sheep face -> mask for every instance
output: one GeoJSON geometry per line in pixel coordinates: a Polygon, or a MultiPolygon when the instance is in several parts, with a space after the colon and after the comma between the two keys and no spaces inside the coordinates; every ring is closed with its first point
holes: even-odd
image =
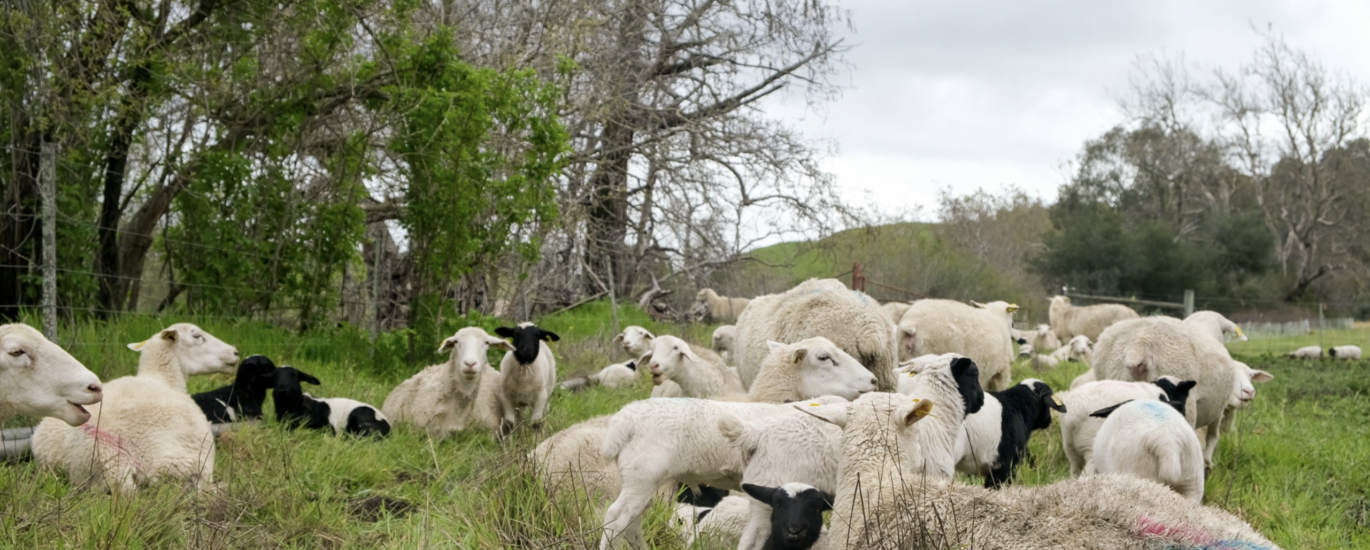
{"type": "Polygon", "coordinates": [[[99,378],[57,345],[47,340],[39,331],[22,324],[0,325],[0,410],[9,409],[25,414],[58,418],[72,426],[78,426],[90,419],[90,414],[83,406],[101,402],[103,389],[99,378]]]}
{"type": "Polygon", "coordinates": [[[390,424],[386,419],[377,417],[377,411],[370,407],[358,407],[349,412],[345,433],[366,437],[384,438],[390,433],[390,424]]]}
{"type": "Polygon", "coordinates": [[[1030,389],[1038,396],[1042,405],[1038,410],[1036,418],[1032,420],[1032,429],[1037,430],[1048,429],[1051,424],[1051,409],[1063,414],[1067,413],[1067,408],[1059,397],[1054,396],[1053,390],[1045,382],[1035,379],[1025,379],[1019,384],[1030,389]]]}
{"type": "Polygon", "coordinates": [[[640,361],[648,365],[655,385],[660,385],[664,380],[674,378],[680,375],[682,371],[688,367],[684,366],[685,361],[701,361],[686,342],[673,336],[662,336],[654,339],[652,347],[647,355],[643,356],[640,361]]]}
{"type": "Polygon", "coordinates": [[[835,497],[804,483],[787,483],[778,488],[743,483],[742,487],[751,497],[772,507],[771,524],[771,538],[789,548],[810,548],[820,536],[823,524],[822,513],[831,509],[835,497]]]}
{"type": "Polygon", "coordinates": [[[624,329],[623,332],[616,336],[614,341],[620,345],[626,353],[635,358],[641,357],[652,351],[652,343],[655,337],[652,333],[639,326],[629,326],[624,329]]]}
{"type": "Polygon", "coordinates": [[[308,413],[303,406],[305,395],[301,387],[301,382],[317,385],[322,383],[315,377],[289,366],[284,366],[266,374],[260,376],[271,379],[273,386],[273,401],[278,418],[298,421],[304,418],[308,413]]]}
{"type": "Polygon", "coordinates": [[[238,366],[236,380],[245,381],[249,389],[259,389],[263,391],[272,387],[274,381],[268,375],[275,371],[276,367],[270,359],[261,355],[253,355],[243,360],[238,366]]]}
{"type": "Polygon", "coordinates": [[[877,390],[877,380],[861,363],[826,338],[816,337],[803,340],[794,344],[783,344],[772,341],[767,342],[772,356],[779,355],[789,362],[793,363],[800,376],[800,387],[802,395],[834,395],[849,399],[856,399],[861,394],[877,390]]]}
{"type": "Polygon", "coordinates": [[[706,288],[697,292],[696,299],[690,309],[690,314],[691,318],[698,322],[706,321],[710,317],[709,300],[718,298],[716,292],[711,289],[706,288]]]}
{"type": "MultiPolygon", "coordinates": [[[[152,337],[170,343],[171,352],[180,363],[183,373],[187,376],[218,373],[231,374],[239,361],[239,354],[236,348],[222,341],[195,325],[187,323],[179,323],[172,325],[152,337]]],[[[130,349],[141,352],[150,340],[127,345],[130,349]]]]}
{"type": "Polygon", "coordinates": [[[559,336],[552,332],[544,330],[530,323],[523,323],[516,327],[499,327],[495,331],[498,336],[508,339],[512,342],[514,350],[514,357],[520,364],[527,365],[532,363],[538,358],[542,341],[551,342],[559,341],[559,336]]]}
{"type": "Polygon", "coordinates": [[[505,340],[494,337],[477,327],[468,327],[460,330],[453,336],[444,340],[439,348],[438,352],[450,352],[450,362],[456,370],[458,382],[476,380],[482,369],[490,368],[488,356],[488,351],[492,348],[505,351],[515,351],[514,346],[505,340]]]}
{"type": "Polygon", "coordinates": [[[900,393],[910,394],[919,382],[912,380],[904,380],[937,369],[948,369],[963,399],[966,415],[974,414],[982,408],[984,403],[984,393],[979,381],[979,370],[977,365],[969,358],[953,353],[938,355],[925,355],[901,364],[896,372],[907,373],[907,377],[900,377],[900,393]]]}
{"type": "Polygon", "coordinates": [[[1273,375],[1265,371],[1253,369],[1243,363],[1234,361],[1234,383],[1232,396],[1229,400],[1229,405],[1241,408],[1248,406],[1257,394],[1253,383],[1262,383],[1273,380],[1273,375]]]}

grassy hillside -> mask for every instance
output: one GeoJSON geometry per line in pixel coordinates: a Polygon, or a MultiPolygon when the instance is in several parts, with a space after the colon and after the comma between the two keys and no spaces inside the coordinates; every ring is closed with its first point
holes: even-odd
{"type": "MultiPolygon", "coordinates": [[[[631,387],[555,393],[548,423],[541,431],[521,430],[503,445],[480,433],[467,433],[438,443],[403,427],[381,442],[338,439],[323,433],[289,431],[273,422],[239,429],[218,440],[214,491],[201,493],[173,485],[155,486],[128,500],[73,488],[63,474],[47,471],[32,462],[0,465],[0,546],[11,548],[302,548],[594,548],[601,514],[593,505],[571,498],[554,500],[542,491],[526,454],[540,439],[582,420],[611,412],[651,392],[645,377],[631,387]]],[[[1370,456],[1370,400],[1361,363],[1300,363],[1268,356],[1246,356],[1248,363],[1277,375],[1239,419],[1237,431],[1223,439],[1205,502],[1238,514],[1285,548],[1370,547],[1370,475],[1364,461],[1370,456]]],[[[320,377],[324,385],[309,390],[318,396],[349,396],[379,405],[394,385],[420,367],[372,359],[366,336],[346,330],[300,338],[278,328],[256,323],[212,318],[193,320],[247,354],[262,353],[320,377]]],[[[601,302],[539,322],[565,338],[553,347],[562,379],[625,358],[612,346],[607,303],[601,302]]],[[[132,318],[109,324],[87,324],[62,332],[63,341],[75,356],[106,379],[133,373],[138,355],[123,347],[176,320],[132,318]]],[[[1035,437],[1019,482],[1033,486],[1066,478],[1068,470],[1056,426],[1035,437]]],[[[658,549],[683,548],[670,529],[668,504],[658,502],[645,520],[647,539],[658,549]]],[[[655,325],[628,307],[620,320],[703,343],[713,327],[655,325]]],[[[1069,363],[1049,372],[1035,372],[1028,364],[1015,367],[1014,378],[1039,377],[1062,389],[1084,367],[1069,363]]],[[[226,384],[227,377],[192,379],[191,392],[226,384]]],[[[438,342],[421,342],[427,355],[438,342]]]]}

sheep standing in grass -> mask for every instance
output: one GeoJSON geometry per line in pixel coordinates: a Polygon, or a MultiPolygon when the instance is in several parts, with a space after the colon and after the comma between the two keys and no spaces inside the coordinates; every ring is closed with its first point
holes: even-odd
{"type": "Polygon", "coordinates": [[[1070,464],[1071,477],[1078,477],[1093,470],[1094,446],[1095,439],[1105,420],[1090,416],[1092,412],[1127,401],[1157,400],[1166,403],[1175,403],[1185,407],[1191,389],[1196,385],[1195,381],[1182,381],[1170,376],[1162,376],[1153,383],[1106,380],[1084,384],[1072,390],[1062,398],[1068,412],[1061,415],[1062,446],[1070,464]]]}
{"type": "Polygon", "coordinates": [[[736,298],[719,296],[711,287],[700,290],[697,294],[695,302],[691,309],[692,317],[698,322],[713,322],[728,323],[735,322],[748,306],[751,300],[744,298],[736,298]]]}
{"type": "Polygon", "coordinates": [[[1094,444],[1093,473],[1121,473],[1156,481],[1170,487],[1193,502],[1202,503],[1204,490],[1204,460],[1202,446],[1183,414],[1169,403],[1152,400],[1126,402],[1093,412],[1090,416],[1106,418],[1097,435],[1094,444]]]}
{"type": "Polygon", "coordinates": [[[712,350],[724,359],[725,364],[734,363],[734,352],[736,336],[736,327],[732,325],[726,325],[716,328],[712,335],[712,350]]]}
{"type": "Polygon", "coordinates": [[[1036,487],[1009,487],[996,491],[960,484],[950,479],[917,475],[913,438],[923,423],[941,414],[941,406],[928,400],[915,401],[890,394],[868,394],[846,407],[812,407],[843,427],[842,460],[829,531],[820,550],[906,550],[910,548],[973,548],[985,550],[1041,550],[1065,548],[1099,548],[1141,550],[1151,548],[1238,548],[1268,550],[1277,548],[1243,521],[1222,510],[1197,504],[1154,482],[1128,476],[1098,475],[1036,487]]]}
{"type": "Polygon", "coordinates": [[[192,399],[196,402],[211,423],[224,423],[263,418],[262,406],[268,391],[275,381],[268,375],[277,368],[270,359],[260,355],[253,355],[243,360],[237,370],[233,384],[213,390],[192,395],[192,399]]]}
{"type": "Polygon", "coordinates": [[[79,426],[91,418],[90,412],[84,407],[101,401],[104,389],[98,377],[60,347],[48,340],[37,330],[22,324],[0,325],[0,383],[0,424],[17,414],[57,418],[71,426],[79,426]]]}
{"type": "Polygon", "coordinates": [[[451,353],[447,362],[427,367],[396,387],[385,400],[382,407],[383,414],[396,423],[407,423],[424,430],[432,437],[441,439],[472,426],[498,433],[503,429],[502,384],[501,374],[490,366],[487,353],[490,349],[514,351],[513,344],[490,335],[478,327],[467,327],[443,341],[438,351],[451,353]]]}
{"type": "Polygon", "coordinates": [[[1351,345],[1330,347],[1327,354],[1334,359],[1343,360],[1357,360],[1361,358],[1362,351],[1359,346],[1351,345]]]}
{"type": "Polygon", "coordinates": [[[1060,342],[1066,342],[1077,335],[1084,335],[1097,342],[1105,329],[1119,321],[1139,318],[1138,314],[1130,308],[1115,304],[1106,304],[1076,307],[1071,304],[1067,296],[1056,296],[1051,299],[1049,313],[1050,325],[1060,342]]]}
{"type": "Polygon", "coordinates": [[[1028,379],[1002,392],[986,392],[983,409],[965,418],[966,443],[956,467],[959,472],[984,477],[984,487],[995,488],[1010,482],[1017,465],[1027,455],[1027,446],[1033,431],[1049,429],[1051,422],[1051,410],[1065,414],[1068,409],[1044,381],[1028,379]]]}
{"type": "Polygon", "coordinates": [[[46,419],[36,428],[32,440],[35,461],[64,470],[73,482],[80,485],[99,485],[131,495],[138,486],[166,479],[190,482],[200,488],[207,487],[213,479],[215,447],[209,422],[197,404],[186,392],[187,376],[214,373],[231,373],[238,360],[238,351],[194,325],[179,323],[161,331],[148,340],[128,346],[141,353],[137,375],[119,378],[104,384],[104,400],[90,409],[92,420],[76,428],[56,419],[46,419]]]}
{"type": "Polygon", "coordinates": [[[954,353],[969,357],[979,367],[981,387],[990,391],[998,391],[1008,388],[1011,383],[1011,371],[1013,352],[1011,337],[1003,318],[991,312],[951,300],[921,300],[914,303],[899,324],[900,358],[905,359],[930,354],[935,355],[954,353]]]}
{"type": "Polygon", "coordinates": [[[502,393],[501,404],[505,423],[511,426],[519,422],[518,409],[526,407],[530,409],[530,421],[534,429],[540,428],[542,420],[550,409],[550,397],[556,385],[556,365],[555,358],[548,344],[561,338],[554,333],[545,330],[525,321],[516,327],[498,327],[495,334],[513,341],[514,350],[507,352],[501,362],[502,393]]]}
{"type": "Polygon", "coordinates": [[[856,359],[876,376],[882,391],[892,390],[896,383],[892,372],[899,362],[893,327],[874,301],[862,293],[849,290],[839,281],[811,279],[782,294],[764,296],[755,298],[737,321],[737,345],[735,361],[744,387],[750,387],[762,361],[769,352],[766,341],[794,342],[813,337],[825,337],[856,359]]]}

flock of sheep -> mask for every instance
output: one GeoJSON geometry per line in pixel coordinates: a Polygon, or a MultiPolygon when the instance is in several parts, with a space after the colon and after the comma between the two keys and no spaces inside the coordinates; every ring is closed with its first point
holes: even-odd
{"type": "MultiPolygon", "coordinates": [[[[547,492],[598,502],[603,513],[601,548],[643,548],[642,518],[655,498],[676,498],[678,528],[689,541],[701,532],[746,549],[972,547],[985,548],[1276,548],[1241,519],[1202,503],[1204,481],[1220,436],[1230,425],[1233,410],[1250,404],[1257,384],[1274,378],[1231,358],[1223,344],[1224,332],[1243,338],[1240,328],[1216,312],[1198,312],[1185,319],[1145,317],[1121,306],[1073,307],[1065,296],[1052,299],[1050,324],[1026,333],[1011,329],[1015,304],[923,300],[910,304],[881,304],[835,280],[812,280],[780,294],[737,300],[701,290],[694,314],[720,322],[711,350],[633,325],[614,338],[632,360],[562,384],[565,389],[632,384],[645,369],[653,380],[652,395],[611,414],[587,420],[545,438],[531,453],[547,492]],[[1009,487],[1033,431],[1047,429],[1058,416],[1072,479],[1038,487],[1009,487]],[[1016,340],[1021,353],[1044,361],[1081,360],[1092,368],[1058,393],[1038,379],[1010,380],[1016,340]],[[983,477],[983,488],[955,482],[956,472],[983,477]]],[[[555,334],[526,322],[489,333],[478,327],[463,328],[438,346],[450,358],[397,385],[380,408],[345,398],[315,399],[299,386],[318,379],[258,355],[239,361],[238,350],[191,324],[177,324],[130,348],[141,353],[137,374],[103,383],[66,352],[26,325],[0,325],[0,422],[19,413],[46,417],[31,436],[34,459],[66,472],[73,482],[128,493],[157,480],[176,480],[202,487],[213,482],[215,424],[259,418],[269,389],[278,418],[289,425],[384,438],[393,424],[410,426],[438,439],[470,428],[503,437],[520,424],[541,425],[556,387],[555,334]],[[186,393],[187,376],[235,371],[234,384],[193,396],[186,393]],[[505,352],[496,370],[487,355],[492,349],[505,352]]],[[[1353,350],[1339,346],[1334,355],[1349,358],[1353,350]]]]}

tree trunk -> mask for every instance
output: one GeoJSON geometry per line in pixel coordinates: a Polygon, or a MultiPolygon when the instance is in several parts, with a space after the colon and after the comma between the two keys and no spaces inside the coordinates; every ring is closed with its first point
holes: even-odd
{"type": "Polygon", "coordinates": [[[12,143],[15,147],[11,150],[12,170],[5,189],[2,203],[4,215],[0,217],[0,321],[18,321],[21,308],[24,304],[25,288],[23,277],[29,269],[30,259],[38,257],[37,240],[39,229],[39,217],[33,201],[39,196],[37,182],[39,149],[41,140],[38,133],[29,131],[25,120],[14,124],[21,129],[13,135],[17,137],[12,143]]]}
{"type": "MultiPolygon", "coordinates": [[[[103,200],[98,225],[98,249],[96,270],[99,275],[99,291],[96,299],[100,307],[99,317],[105,317],[111,313],[125,310],[128,305],[130,283],[141,276],[143,262],[140,254],[135,270],[124,269],[118,225],[122,216],[121,203],[130,148],[136,131],[144,119],[142,104],[147,95],[151,72],[145,63],[135,69],[129,92],[122,101],[105,161],[103,200]]],[[[151,233],[150,227],[144,232],[151,233]]]]}
{"type": "Polygon", "coordinates": [[[608,258],[616,264],[620,264],[627,228],[627,178],[634,132],[633,128],[619,121],[609,121],[601,137],[601,156],[590,181],[589,200],[589,218],[587,230],[586,266],[601,275],[601,280],[608,281],[607,272],[601,272],[605,267],[604,259],[608,258]]]}

